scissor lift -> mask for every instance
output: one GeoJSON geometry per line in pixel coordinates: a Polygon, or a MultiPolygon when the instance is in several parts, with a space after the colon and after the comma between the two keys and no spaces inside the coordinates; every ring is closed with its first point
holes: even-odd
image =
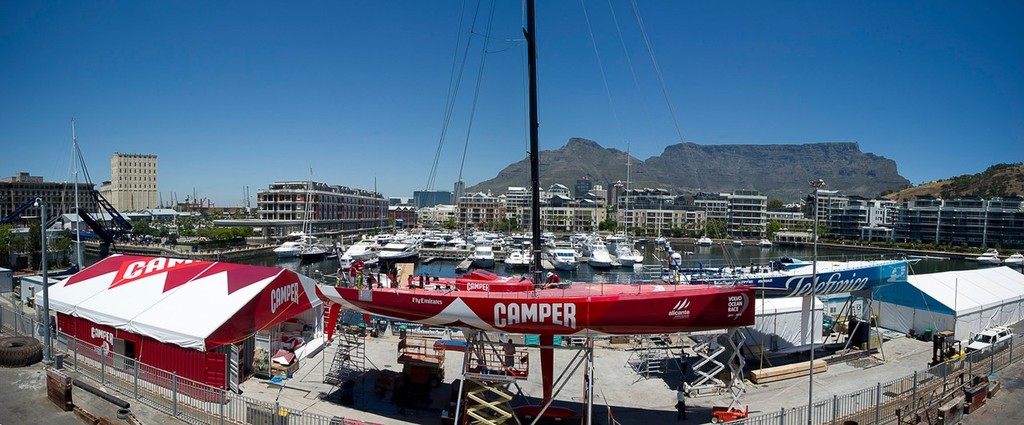
{"type": "Polygon", "coordinates": [[[529,353],[520,347],[490,341],[485,333],[477,331],[468,331],[463,373],[464,384],[467,388],[464,392],[464,400],[460,400],[461,416],[470,424],[496,424],[514,423],[515,419],[510,402],[515,397],[511,387],[516,381],[528,379],[529,370],[529,353]]]}

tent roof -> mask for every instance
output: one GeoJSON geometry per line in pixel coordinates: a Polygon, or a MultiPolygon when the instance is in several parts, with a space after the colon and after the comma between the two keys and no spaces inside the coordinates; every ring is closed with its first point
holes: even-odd
{"type": "Polygon", "coordinates": [[[907,284],[896,284],[878,288],[872,296],[881,301],[890,302],[915,308],[951,313],[955,311],[959,315],[1003,304],[1007,300],[1024,298],[1024,275],[1008,267],[997,267],[972,270],[965,270],[916,275],[909,275],[907,284]]]}
{"type": "Polygon", "coordinates": [[[152,257],[116,255],[102,260],[65,280],[49,288],[50,306],[56,311],[184,347],[205,350],[246,336],[259,330],[284,321],[321,304],[312,279],[282,268],[152,257]],[[241,313],[250,316],[240,320],[229,320],[241,313]]]}

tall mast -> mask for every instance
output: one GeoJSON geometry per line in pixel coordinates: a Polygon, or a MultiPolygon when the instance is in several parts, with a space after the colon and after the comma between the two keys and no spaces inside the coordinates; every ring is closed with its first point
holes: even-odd
{"type": "MultiPolygon", "coordinates": [[[[78,166],[80,156],[78,148],[75,127],[75,118],[71,118],[73,137],[72,136],[73,145],[73,152],[72,152],[74,167],[74,187],[75,209],[75,214],[78,214],[79,207],[78,184],[78,166]]],[[[75,248],[77,265],[80,270],[85,267],[84,266],[81,248],[81,216],[76,220],[75,243],[75,248]]]]}
{"type": "Polygon", "coordinates": [[[530,156],[532,195],[531,222],[534,272],[533,273],[533,282],[536,287],[541,285],[543,271],[541,253],[540,199],[539,192],[540,188],[539,175],[539,130],[537,84],[537,69],[535,23],[535,0],[526,0],[527,24],[525,35],[528,47],[529,113],[530,147],[530,156]]]}
{"type": "MultiPolygon", "coordinates": [[[[536,288],[542,284],[541,278],[543,271],[541,253],[540,199],[539,194],[540,187],[539,178],[539,121],[538,116],[537,81],[536,37],[535,28],[535,0],[526,0],[527,14],[527,28],[525,33],[528,46],[529,90],[529,102],[530,116],[529,120],[532,193],[532,206],[531,210],[532,226],[532,239],[534,265],[533,272],[533,282],[536,288]]],[[[540,350],[541,370],[543,391],[542,404],[547,405],[552,401],[553,373],[553,334],[540,334],[540,350]]]]}

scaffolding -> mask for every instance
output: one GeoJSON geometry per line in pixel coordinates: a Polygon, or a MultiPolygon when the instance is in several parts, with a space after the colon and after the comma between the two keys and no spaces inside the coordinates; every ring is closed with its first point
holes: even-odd
{"type": "Polygon", "coordinates": [[[342,332],[335,337],[336,345],[336,351],[328,370],[324,374],[323,382],[338,387],[356,375],[366,371],[365,332],[356,330],[342,332]]]}
{"type": "Polygon", "coordinates": [[[637,380],[649,378],[653,375],[660,375],[675,370],[681,370],[680,357],[683,349],[683,345],[673,345],[671,339],[666,336],[657,336],[643,335],[634,337],[632,343],[630,356],[627,360],[627,365],[639,374],[637,380]]]}

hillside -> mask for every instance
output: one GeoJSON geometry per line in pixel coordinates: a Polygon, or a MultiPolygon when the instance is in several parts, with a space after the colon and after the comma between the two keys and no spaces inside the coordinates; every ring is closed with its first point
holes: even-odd
{"type": "MultiPolygon", "coordinates": [[[[630,158],[631,187],[667,188],[676,193],[694,193],[698,191],[730,191],[748,189],[758,190],[770,198],[792,203],[809,193],[809,180],[823,178],[830,188],[846,194],[870,197],[909,186],[909,181],[898,174],[895,162],[880,156],[861,152],[857,143],[823,143],[796,145],[701,145],[690,142],[667,146],[661,155],[642,160],[630,158]]],[[[541,185],[546,188],[554,183],[561,183],[572,189],[580,176],[589,176],[593,183],[608,187],[609,183],[626,180],[626,154],[622,150],[605,148],[594,141],[573,137],[560,149],[541,152],[541,185]]],[[[467,191],[489,191],[502,194],[510,186],[529,186],[529,160],[523,160],[507,166],[494,178],[469,187],[467,191]]]]}
{"type": "Polygon", "coordinates": [[[984,198],[1024,195],[1024,163],[1014,164],[996,164],[979,174],[957,176],[949,179],[934,181],[884,196],[888,199],[901,200],[927,196],[950,199],[972,196],[984,198]]]}

